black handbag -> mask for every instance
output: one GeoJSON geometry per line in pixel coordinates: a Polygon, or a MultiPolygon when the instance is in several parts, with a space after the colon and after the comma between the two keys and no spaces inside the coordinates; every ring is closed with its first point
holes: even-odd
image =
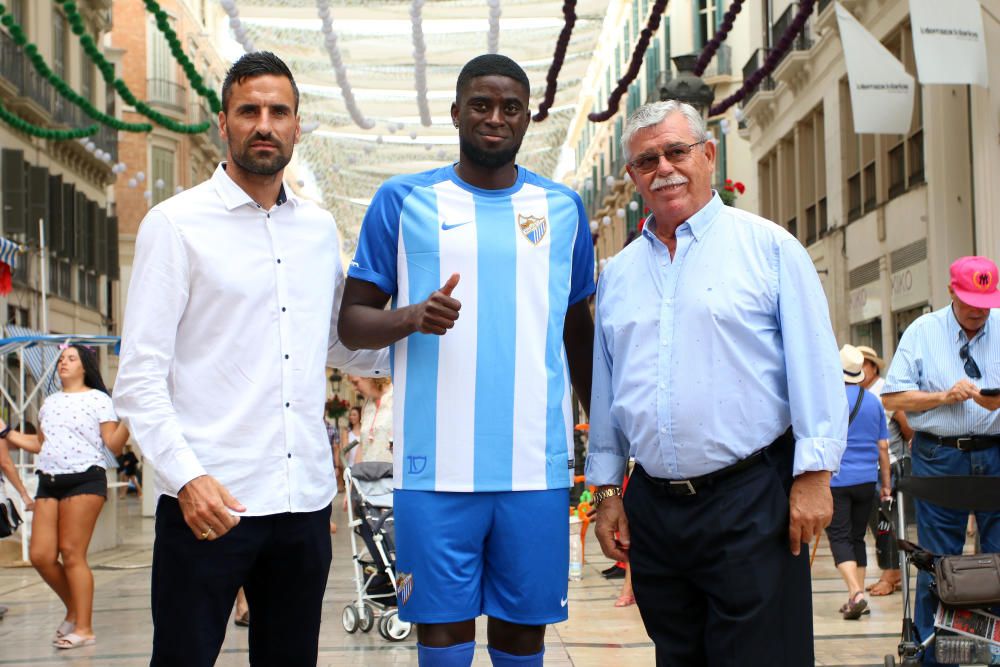
{"type": "Polygon", "coordinates": [[[5,498],[0,503],[0,538],[4,538],[12,535],[23,522],[11,499],[5,498]]]}
{"type": "Polygon", "coordinates": [[[938,597],[945,605],[967,608],[985,608],[1000,604],[1000,554],[991,553],[987,554],[945,556],[937,559],[934,565],[938,597]]]}

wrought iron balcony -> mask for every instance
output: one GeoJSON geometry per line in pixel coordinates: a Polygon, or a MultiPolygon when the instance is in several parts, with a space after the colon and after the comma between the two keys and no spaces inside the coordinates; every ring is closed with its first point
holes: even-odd
{"type": "Polygon", "coordinates": [[[6,32],[0,31],[0,76],[10,82],[17,91],[24,91],[24,84],[25,62],[21,50],[6,32]]]}
{"type": "Polygon", "coordinates": [[[147,79],[147,92],[150,103],[162,106],[173,111],[183,113],[186,105],[186,90],[176,82],[164,79],[154,78],[147,79]]]}
{"type": "MultiPolygon", "coordinates": [[[[785,31],[792,23],[800,8],[800,3],[794,2],[787,7],[773,24],[770,29],[772,47],[777,45],[785,31]]],[[[809,32],[808,24],[806,24],[793,41],[791,49],[798,51],[806,51],[810,49],[812,44],[812,40],[809,32]]]]}
{"type": "MultiPolygon", "coordinates": [[[[742,69],[743,80],[746,81],[758,70],[763,66],[769,51],[763,48],[757,48],[751,55],[747,62],[742,69]]],[[[756,92],[762,90],[774,90],[774,82],[772,77],[768,76],[763,79],[757,88],[748,92],[744,100],[744,105],[747,104],[756,92]]]]}

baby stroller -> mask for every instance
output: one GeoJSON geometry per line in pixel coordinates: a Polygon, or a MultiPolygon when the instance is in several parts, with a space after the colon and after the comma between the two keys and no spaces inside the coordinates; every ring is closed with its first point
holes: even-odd
{"type": "Polygon", "coordinates": [[[357,597],[355,601],[344,608],[342,616],[343,628],[349,633],[370,631],[375,624],[376,608],[381,612],[378,621],[378,630],[381,636],[390,641],[402,641],[410,635],[413,625],[398,618],[395,561],[392,472],[392,463],[372,461],[359,463],[344,470],[345,487],[349,495],[348,514],[354,569],[354,578],[357,597]],[[359,550],[358,537],[362,540],[367,553],[359,550]]]}
{"type": "MultiPolygon", "coordinates": [[[[898,646],[899,664],[894,655],[885,655],[884,667],[918,667],[926,650],[934,644],[936,660],[945,663],[977,664],[1000,664],[1000,620],[987,613],[989,607],[1000,606],[1000,597],[994,600],[992,592],[971,604],[946,604],[941,601],[942,589],[936,573],[936,566],[943,556],[933,554],[906,540],[903,504],[904,493],[946,508],[969,511],[1000,512],[1000,479],[987,476],[961,476],[917,477],[909,476],[899,480],[896,491],[897,525],[903,597],[903,619],[901,640],[898,646]],[[958,634],[943,632],[937,626],[930,637],[919,637],[911,613],[911,596],[908,566],[912,563],[916,568],[930,573],[932,577],[931,591],[938,599],[936,626],[942,625],[958,634]]],[[[981,554],[972,565],[961,565],[980,581],[1000,580],[1000,558],[990,554],[981,554]]]]}

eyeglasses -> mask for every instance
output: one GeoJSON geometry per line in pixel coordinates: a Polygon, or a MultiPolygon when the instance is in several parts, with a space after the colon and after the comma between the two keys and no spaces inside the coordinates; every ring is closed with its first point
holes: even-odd
{"type": "Polygon", "coordinates": [[[690,144],[673,144],[665,147],[662,152],[654,153],[645,153],[636,157],[636,158],[628,163],[640,173],[649,173],[657,169],[660,163],[661,158],[666,158],[670,163],[675,165],[684,163],[689,158],[694,147],[706,143],[706,139],[690,144]]]}
{"type": "Polygon", "coordinates": [[[980,370],[977,364],[969,352],[969,343],[965,343],[960,349],[959,354],[964,363],[964,369],[968,377],[975,379],[981,379],[982,375],[980,370]]]}

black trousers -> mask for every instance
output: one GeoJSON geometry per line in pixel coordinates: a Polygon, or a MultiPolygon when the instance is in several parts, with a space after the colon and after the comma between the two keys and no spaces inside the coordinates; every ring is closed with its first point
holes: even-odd
{"type": "Polygon", "coordinates": [[[223,537],[212,541],[198,541],[184,521],[177,499],[161,495],[156,513],[151,592],[154,629],[151,667],[206,667],[214,664],[220,651],[237,591],[244,586],[250,610],[249,662],[256,667],[315,667],[317,660],[321,611],[332,555],[329,527],[330,506],[320,511],[241,518],[240,523],[223,537]]]}
{"type": "Polygon", "coordinates": [[[634,592],[646,631],[655,644],[657,667],[805,667],[814,665],[809,547],[803,545],[797,558],[789,552],[788,527],[793,444],[787,436],[770,447],[765,461],[686,498],[668,496],[638,468],[623,499],[631,534],[630,559],[634,592]]]}
{"type": "Polygon", "coordinates": [[[837,565],[847,561],[855,561],[859,567],[867,567],[867,559],[865,539],[867,524],[875,500],[876,483],[872,482],[855,485],[832,488],[833,508],[833,517],[826,531],[834,561],[837,565]]]}

